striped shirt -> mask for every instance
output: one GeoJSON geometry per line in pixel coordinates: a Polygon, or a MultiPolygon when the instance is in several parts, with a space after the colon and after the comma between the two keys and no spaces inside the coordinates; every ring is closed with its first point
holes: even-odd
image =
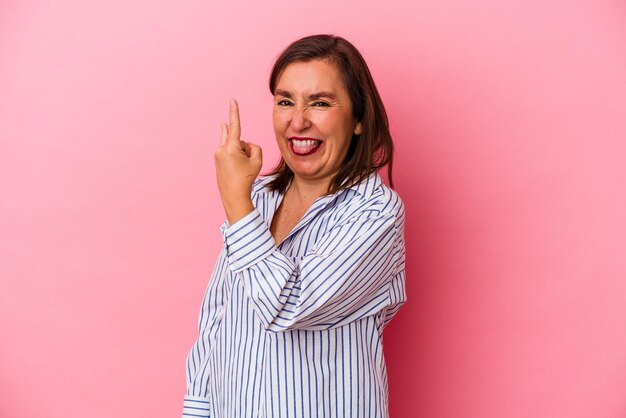
{"type": "Polygon", "coordinates": [[[255,210],[231,225],[226,222],[221,227],[224,244],[205,293],[199,317],[199,336],[187,357],[187,391],[184,398],[183,417],[237,418],[264,417],[388,417],[387,375],[382,342],[382,331],[406,300],[405,283],[404,206],[398,194],[383,184],[378,173],[374,173],[360,184],[317,199],[287,237],[277,246],[268,228],[284,194],[266,187],[272,176],[255,180],[252,193],[255,210]]]}

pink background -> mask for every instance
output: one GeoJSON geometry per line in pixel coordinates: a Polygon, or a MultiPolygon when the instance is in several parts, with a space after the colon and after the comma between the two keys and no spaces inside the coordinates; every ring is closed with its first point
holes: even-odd
{"type": "Polygon", "coordinates": [[[395,168],[396,187],[407,203],[408,302],[386,332],[385,349],[389,368],[391,417],[442,418],[626,417],[626,5],[620,1],[490,1],[464,0],[368,2],[349,0],[237,2],[137,0],[83,1],[3,1],[0,6],[0,417],[172,417],[181,414],[185,356],[195,337],[200,302],[221,243],[219,228],[224,217],[215,183],[212,155],[231,96],[239,99],[244,139],[263,145],[266,170],[277,160],[267,82],[273,60],[288,43],[307,34],[331,32],[349,38],[365,55],[387,108],[398,150],[395,168]]]}

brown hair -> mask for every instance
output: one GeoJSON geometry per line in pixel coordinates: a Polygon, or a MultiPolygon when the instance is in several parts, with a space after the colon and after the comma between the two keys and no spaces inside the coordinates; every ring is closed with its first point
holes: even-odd
{"type": "MultiPolygon", "coordinates": [[[[366,63],[359,51],[349,42],[343,38],[333,35],[320,34],[304,37],[292,43],[283,51],[274,64],[269,81],[270,92],[274,95],[277,82],[284,69],[291,63],[324,60],[334,64],[340,72],[351,102],[353,117],[362,124],[362,134],[352,136],[346,160],[331,182],[328,193],[332,193],[360,182],[382,167],[387,165],[389,184],[393,187],[392,175],[393,143],[388,124],[388,120],[383,104],[366,63]]],[[[285,191],[294,174],[281,157],[280,163],[267,175],[278,175],[268,184],[271,190],[285,191]]]]}

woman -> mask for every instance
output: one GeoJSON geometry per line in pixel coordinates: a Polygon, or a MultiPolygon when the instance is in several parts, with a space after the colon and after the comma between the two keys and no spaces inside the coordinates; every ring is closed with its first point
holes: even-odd
{"type": "Polygon", "coordinates": [[[382,346],[382,331],[405,301],[403,205],[398,195],[383,184],[377,170],[387,164],[391,183],[392,142],[384,108],[363,57],[345,38],[318,34],[295,41],[277,59],[270,78],[270,90],[274,97],[273,124],[282,159],[271,175],[256,180],[262,165],[261,147],[241,140],[237,103],[231,99],[229,125],[222,125],[221,141],[215,153],[218,186],[227,219],[222,228],[224,244],[202,303],[198,339],[187,356],[187,392],[182,416],[226,418],[245,417],[387,417],[387,378],[382,346]]]}

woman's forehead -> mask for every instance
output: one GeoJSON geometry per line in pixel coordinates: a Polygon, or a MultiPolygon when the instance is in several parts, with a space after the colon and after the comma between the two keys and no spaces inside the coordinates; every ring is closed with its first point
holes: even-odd
{"type": "Polygon", "coordinates": [[[312,96],[311,98],[321,97],[323,95],[328,98],[336,98],[345,94],[345,88],[340,74],[335,65],[326,62],[321,60],[313,60],[315,61],[297,62],[291,63],[285,67],[277,81],[275,90],[275,94],[280,94],[286,97],[290,97],[295,95],[302,96],[312,96]]]}

